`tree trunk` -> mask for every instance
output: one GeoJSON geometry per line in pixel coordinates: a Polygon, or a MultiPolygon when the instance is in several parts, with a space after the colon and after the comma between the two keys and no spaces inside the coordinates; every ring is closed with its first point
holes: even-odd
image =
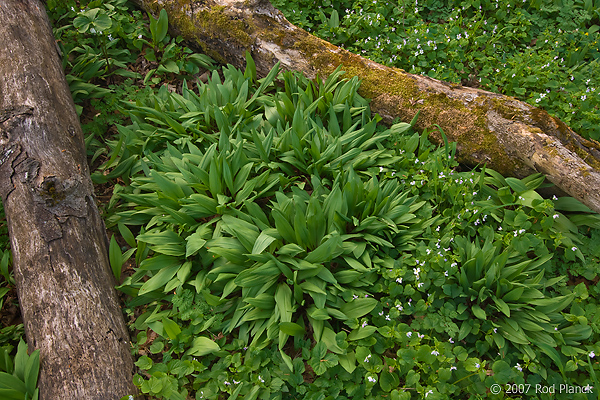
{"type": "MultiPolygon", "coordinates": [[[[399,69],[386,67],[351,53],[313,36],[288,22],[267,0],[184,0],[135,0],[145,9],[156,14],[163,8],[168,12],[171,29],[215,59],[243,69],[245,63],[244,52],[249,51],[254,59],[259,75],[264,76],[278,60],[284,69],[303,71],[308,77],[326,76],[340,65],[351,76],[357,76],[362,80],[361,95],[372,99],[371,108],[382,116],[387,124],[397,117],[408,123],[420,110],[416,128],[423,130],[438,123],[450,141],[457,141],[458,161],[471,165],[484,164],[507,176],[523,177],[535,172],[543,173],[560,189],[581,201],[594,210],[600,212],[600,143],[583,139],[563,123],[545,112],[513,98],[485,91],[447,83],[427,77],[409,74],[399,69]]],[[[432,138],[441,144],[441,135],[432,134],[432,138]]]]}
{"type": "Polygon", "coordinates": [[[128,333],[118,301],[108,259],[108,244],[103,222],[98,211],[88,170],[82,132],[61,64],[46,11],[39,0],[1,0],[0,7],[0,190],[7,218],[14,262],[14,273],[29,349],[40,349],[41,367],[39,383],[40,399],[116,399],[136,392],[132,382],[133,368],[128,333]]]}

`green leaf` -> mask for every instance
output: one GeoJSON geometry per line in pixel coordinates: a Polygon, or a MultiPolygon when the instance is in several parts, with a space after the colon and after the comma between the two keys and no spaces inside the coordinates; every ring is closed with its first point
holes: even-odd
{"type": "Polygon", "coordinates": [[[510,309],[506,302],[494,296],[492,296],[492,298],[498,310],[505,314],[508,317],[510,317],[510,309]]]}
{"type": "MultiPolygon", "coordinates": [[[[531,343],[520,327],[517,331],[514,327],[510,325],[511,320],[504,320],[497,323],[501,328],[501,332],[504,337],[510,341],[516,344],[520,344],[527,345],[531,343]]],[[[514,325],[518,328],[518,325],[514,325]]]]}
{"type": "Polygon", "coordinates": [[[472,328],[471,323],[472,322],[468,320],[464,320],[466,321],[463,321],[459,330],[458,340],[462,340],[463,339],[470,333],[472,328]]]}
{"type": "Polygon", "coordinates": [[[138,296],[145,294],[157,289],[165,286],[173,277],[177,272],[181,264],[177,264],[160,270],[158,273],[143,284],[138,293],[138,296]]]}
{"type": "MultiPolygon", "coordinates": [[[[290,370],[292,373],[294,370],[294,368],[293,363],[291,357],[284,352],[283,349],[280,349],[280,354],[286,365],[290,370]]],[[[241,384],[240,387],[241,389],[241,384]]]]}
{"type": "Polygon", "coordinates": [[[342,246],[342,241],[340,235],[335,231],[326,241],[311,252],[306,256],[305,261],[312,263],[321,263],[329,261],[334,258],[341,254],[344,250],[342,246]]]}
{"type": "MultiPolygon", "coordinates": [[[[156,72],[161,72],[177,74],[180,72],[179,66],[172,60],[166,60],[158,66],[156,72]]],[[[165,119],[173,130],[178,133],[181,134],[185,133],[185,130],[182,125],[173,120],[169,118],[165,115],[165,119]]]]}
{"type": "Polygon", "coordinates": [[[281,322],[279,325],[279,329],[286,334],[292,336],[303,336],[305,333],[305,329],[301,326],[298,324],[291,322],[281,322]]]}
{"type": "Polygon", "coordinates": [[[202,238],[202,232],[198,231],[191,235],[186,238],[186,258],[191,256],[195,254],[206,244],[206,240],[202,238]]]}
{"type": "Polygon", "coordinates": [[[342,354],[338,355],[339,360],[339,364],[349,373],[352,373],[356,368],[356,362],[355,353],[351,351],[350,351],[345,354],[346,355],[342,354]]]}
{"type": "Polygon", "coordinates": [[[201,336],[194,338],[191,346],[185,353],[185,355],[202,356],[210,354],[216,352],[220,350],[220,346],[216,343],[208,338],[201,336]]]}
{"type": "Polygon", "coordinates": [[[120,283],[121,272],[122,268],[123,260],[122,254],[114,235],[113,234],[110,241],[109,250],[109,259],[112,271],[117,283],[120,283]]]}
{"type": "Polygon", "coordinates": [[[471,309],[471,312],[472,310],[474,316],[480,319],[484,320],[486,319],[486,315],[485,311],[479,306],[480,305],[474,304],[471,309]]]}
{"type": "Polygon", "coordinates": [[[167,13],[165,9],[161,9],[157,23],[156,28],[156,37],[153,37],[155,44],[162,43],[165,38],[167,34],[168,28],[168,17],[167,13]]]}
{"type": "Polygon", "coordinates": [[[28,359],[27,348],[27,344],[21,338],[18,345],[18,349],[14,361],[14,375],[21,380],[24,380],[24,373],[26,364],[28,359]]]}
{"type": "Polygon", "coordinates": [[[517,193],[521,193],[527,191],[528,189],[527,185],[523,183],[519,179],[511,177],[506,177],[508,178],[505,178],[506,183],[511,187],[511,189],[517,193]]]}
{"type": "Polygon", "coordinates": [[[355,318],[359,318],[371,312],[375,308],[378,303],[376,299],[372,298],[359,298],[351,301],[342,305],[339,309],[350,319],[355,318]]]}
{"type": "Polygon", "coordinates": [[[151,170],[151,175],[154,182],[165,195],[170,198],[174,200],[178,200],[186,196],[182,188],[176,183],[160,174],[154,170],[151,170]]]}
{"type": "Polygon", "coordinates": [[[592,212],[589,208],[579,201],[572,197],[564,196],[565,197],[560,197],[556,200],[554,200],[554,208],[557,210],[567,211],[574,212],[585,212],[590,213],[592,212]]]}
{"type": "MultiPolygon", "coordinates": [[[[24,398],[25,392],[20,391],[13,389],[6,388],[2,388],[2,383],[0,383],[0,398],[4,400],[23,400],[24,398]]],[[[1,374],[5,374],[4,372],[0,372],[0,380],[3,379],[3,375],[1,374]]],[[[10,375],[6,374],[6,376],[8,376],[12,377],[12,375],[10,375]]]]}
{"type": "Polygon", "coordinates": [[[378,329],[374,326],[366,325],[368,326],[360,327],[356,329],[355,329],[348,335],[347,340],[349,341],[358,340],[369,337],[378,329]]]}
{"type": "Polygon", "coordinates": [[[559,369],[564,378],[564,365],[561,358],[560,354],[553,348],[543,343],[537,343],[537,346],[554,361],[555,364],[559,369]]]}
{"type": "Polygon", "coordinates": [[[545,314],[548,314],[561,311],[570,304],[573,300],[574,294],[568,294],[570,295],[559,296],[552,298],[534,299],[529,302],[537,307],[535,307],[536,310],[545,314]]]}
{"type": "Polygon", "coordinates": [[[228,215],[223,215],[222,220],[227,231],[236,237],[248,252],[252,252],[253,247],[259,236],[259,229],[254,225],[241,219],[228,215]]]}
{"type": "Polygon", "coordinates": [[[290,322],[294,310],[293,310],[292,306],[293,300],[293,296],[292,291],[288,285],[282,282],[277,288],[275,295],[275,302],[278,308],[281,322],[290,322]]]}
{"type": "Polygon", "coordinates": [[[120,222],[118,224],[118,228],[121,235],[127,243],[132,248],[137,246],[134,235],[132,233],[128,227],[124,224],[120,222]]]}
{"type": "Polygon", "coordinates": [[[181,333],[181,329],[177,323],[172,320],[168,318],[164,318],[162,319],[163,327],[165,332],[171,340],[172,340],[176,339],[179,334],[181,333]]]}
{"type": "Polygon", "coordinates": [[[33,352],[29,357],[26,364],[24,372],[24,382],[28,392],[33,397],[36,390],[40,366],[40,350],[38,349],[33,352]]]}
{"type": "Polygon", "coordinates": [[[493,363],[492,368],[493,373],[494,371],[493,377],[495,381],[500,384],[504,384],[508,383],[512,379],[515,374],[513,370],[507,362],[502,360],[498,360],[493,363]]]}
{"type": "Polygon", "coordinates": [[[276,240],[275,238],[267,234],[264,231],[260,233],[260,234],[256,240],[252,248],[251,254],[261,254],[272,242],[276,240]]]}
{"type": "Polygon", "coordinates": [[[105,32],[110,29],[112,25],[112,21],[109,16],[103,13],[100,13],[92,22],[95,28],[98,32],[105,32]]]}
{"type": "Polygon", "coordinates": [[[18,392],[22,393],[21,397],[17,399],[22,399],[22,397],[27,391],[25,384],[17,377],[13,375],[9,374],[5,372],[0,372],[0,389],[11,389],[18,392]]]}
{"type": "Polygon", "coordinates": [[[324,356],[317,359],[310,359],[309,364],[317,375],[321,375],[325,373],[329,369],[337,365],[339,361],[338,356],[334,354],[330,353],[326,353],[324,356]]]}
{"type": "Polygon", "coordinates": [[[246,68],[244,73],[244,77],[251,80],[251,82],[256,82],[257,76],[256,67],[251,55],[249,51],[246,51],[246,68]]]}
{"type": "Polygon", "coordinates": [[[329,27],[334,28],[338,27],[339,25],[339,15],[337,11],[337,10],[334,9],[329,19],[328,18],[328,23],[329,27]]]}

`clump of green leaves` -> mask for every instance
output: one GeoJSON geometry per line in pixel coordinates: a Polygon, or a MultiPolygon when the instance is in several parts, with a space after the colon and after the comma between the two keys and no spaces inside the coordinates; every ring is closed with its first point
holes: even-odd
{"type": "Polygon", "coordinates": [[[106,152],[104,136],[112,134],[111,127],[124,117],[120,112],[120,102],[148,97],[148,89],[143,85],[174,80],[195,75],[205,68],[212,69],[214,64],[208,56],[195,53],[188,48],[179,45],[181,37],[172,38],[167,34],[168,20],[164,9],[158,20],[148,15],[149,23],[144,23],[144,14],[131,8],[127,0],[93,1],[50,1],[46,5],[54,30],[54,34],[63,56],[63,64],[78,114],[82,117],[82,127],[86,136],[85,142],[92,164],[106,152]]]}
{"type": "Polygon", "coordinates": [[[565,310],[574,302],[584,301],[582,292],[560,293],[566,277],[551,275],[552,253],[584,255],[572,249],[580,236],[577,225],[597,226],[599,218],[578,204],[571,213],[561,213],[565,199],[544,199],[535,191],[544,181],[539,175],[522,180],[498,176],[494,171],[458,172],[453,158],[455,146],[434,147],[427,139],[429,132],[415,133],[411,124],[401,123],[388,128],[379,127],[358,92],[358,80],[341,80],[340,70],[321,82],[276,69],[258,81],[250,58],[245,72],[227,67],[193,90],[184,85],[181,95],[162,88],[146,103],[129,104],[131,125],[117,127],[123,136],[111,144],[112,154],[96,179],[122,177],[129,185],[115,187],[108,224],[116,224],[135,252],[139,268],[119,288],[132,297],[131,306],[147,305],[148,310],[135,326],[141,333],[137,346],[143,346],[154,331],[153,352],[162,354],[162,363],[146,355],[137,362],[148,375],[137,382],[145,392],[170,398],[195,394],[214,399],[221,393],[249,396],[318,396],[326,393],[339,398],[393,396],[455,396],[463,392],[483,391],[493,383],[531,379],[588,382],[571,373],[585,367],[575,361],[590,351],[576,349],[593,334],[587,320],[565,310]],[[529,376],[513,367],[528,368],[529,376]]]}
{"type": "Polygon", "coordinates": [[[22,340],[20,340],[14,360],[11,356],[12,346],[5,346],[0,348],[0,392],[4,398],[11,399],[36,400],[39,396],[39,390],[37,387],[37,381],[40,367],[39,358],[39,350],[35,350],[31,355],[27,355],[27,344],[22,340]]]}

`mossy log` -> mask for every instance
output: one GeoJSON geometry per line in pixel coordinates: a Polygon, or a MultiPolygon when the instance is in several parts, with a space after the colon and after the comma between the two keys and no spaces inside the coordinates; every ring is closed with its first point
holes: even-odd
{"type": "MultiPolygon", "coordinates": [[[[170,29],[220,62],[244,68],[246,50],[252,54],[259,76],[264,76],[278,60],[284,69],[301,71],[309,77],[326,76],[339,66],[350,76],[358,76],[362,81],[360,95],[372,99],[371,109],[381,115],[387,124],[397,118],[408,123],[420,110],[416,128],[423,129],[439,125],[450,141],[457,141],[458,161],[470,165],[486,165],[507,176],[523,177],[535,172],[542,173],[561,190],[580,200],[593,210],[600,212],[600,143],[584,139],[559,120],[544,111],[510,97],[481,90],[448,83],[427,77],[409,74],[399,69],[386,67],[344,50],[316,37],[293,25],[266,0],[136,0],[141,7],[155,15],[164,8],[169,15],[170,29]]],[[[441,136],[433,134],[432,138],[441,143],[441,136]]]]}
{"type": "Polygon", "coordinates": [[[64,399],[114,400],[136,392],[133,382],[134,366],[130,351],[129,336],[114,287],[115,283],[109,264],[108,243],[105,227],[96,205],[93,185],[90,179],[82,131],[45,9],[40,0],[1,0],[0,7],[0,191],[7,219],[13,260],[13,269],[29,350],[40,349],[39,398],[49,400],[64,399]]]}

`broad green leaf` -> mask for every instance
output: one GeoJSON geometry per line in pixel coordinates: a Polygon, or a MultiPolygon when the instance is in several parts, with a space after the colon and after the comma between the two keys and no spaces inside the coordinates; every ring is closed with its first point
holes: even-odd
{"type": "Polygon", "coordinates": [[[338,341],[335,333],[331,328],[325,327],[322,334],[321,341],[326,344],[328,350],[337,354],[342,354],[346,351],[339,347],[338,341]]]}
{"type": "Polygon", "coordinates": [[[286,365],[290,370],[292,373],[294,370],[294,368],[293,363],[291,357],[284,352],[283,349],[280,349],[280,354],[286,365]]]}
{"type": "MultiPolygon", "coordinates": [[[[4,400],[23,400],[25,395],[25,392],[21,391],[15,389],[5,388],[2,387],[2,383],[0,383],[0,398],[4,400]]],[[[2,373],[6,376],[14,377],[3,372],[0,372],[0,380],[4,379],[2,373]]],[[[7,378],[10,379],[12,378],[7,378]]]]}
{"type": "Polygon", "coordinates": [[[359,298],[351,301],[342,305],[339,309],[350,318],[359,318],[369,313],[375,308],[378,303],[376,299],[372,298],[359,298]]]}
{"type": "Polygon", "coordinates": [[[220,350],[220,346],[216,343],[208,338],[201,336],[194,338],[191,346],[185,353],[185,355],[202,356],[210,354],[216,352],[220,350]]]}
{"type": "Polygon", "coordinates": [[[275,238],[267,234],[264,231],[260,233],[253,246],[251,253],[254,254],[261,254],[272,242],[276,240],[275,238]]]}
{"type": "Polygon", "coordinates": [[[279,329],[286,334],[292,336],[303,336],[305,333],[305,329],[301,326],[295,323],[291,322],[281,322],[279,325],[279,329]]]}
{"type": "Polygon", "coordinates": [[[351,351],[350,351],[345,354],[342,354],[338,355],[339,361],[339,363],[348,373],[352,373],[356,368],[356,362],[355,353],[351,351]]]}
{"type": "Polygon", "coordinates": [[[256,82],[257,76],[256,67],[250,52],[246,51],[246,68],[244,73],[244,77],[252,82],[256,82]]]}
{"type": "Polygon", "coordinates": [[[526,345],[531,344],[527,337],[522,330],[516,330],[509,324],[510,320],[506,321],[498,321],[498,324],[501,328],[501,332],[504,337],[510,341],[516,344],[521,344],[526,345]]]}
{"type": "Polygon", "coordinates": [[[21,339],[20,339],[17,352],[14,361],[14,375],[21,380],[24,380],[24,373],[26,364],[28,359],[27,348],[27,344],[21,339]]]}
{"type": "Polygon", "coordinates": [[[155,40],[156,44],[163,42],[167,34],[168,28],[168,17],[167,13],[165,9],[161,9],[156,25],[156,35],[153,39],[155,40]]]}
{"type": "Polygon", "coordinates": [[[186,258],[191,256],[195,254],[206,244],[206,240],[202,239],[203,232],[196,232],[186,238],[186,258]]]}
{"type": "Polygon", "coordinates": [[[318,359],[322,359],[325,355],[327,352],[327,348],[326,344],[322,342],[318,342],[313,348],[311,352],[311,358],[318,359]]]}
{"type": "Polygon", "coordinates": [[[350,340],[349,341],[362,339],[370,336],[378,329],[374,326],[366,325],[368,326],[356,328],[348,335],[347,340],[350,340]]]}
{"type": "Polygon", "coordinates": [[[562,311],[566,307],[572,302],[574,295],[570,294],[568,295],[560,296],[552,298],[536,299],[530,300],[531,304],[535,305],[536,310],[541,312],[545,314],[562,311]]]}
{"type": "Polygon", "coordinates": [[[223,215],[222,220],[225,225],[226,230],[233,234],[240,242],[248,252],[252,252],[255,243],[259,236],[259,232],[258,228],[254,225],[241,219],[228,215],[223,215]]]}
{"type": "Polygon", "coordinates": [[[518,286],[509,292],[505,294],[501,299],[505,301],[503,302],[509,302],[509,303],[518,301],[521,297],[523,293],[525,288],[522,286],[518,286]]]}
{"type": "Polygon", "coordinates": [[[485,319],[487,318],[486,315],[485,311],[478,305],[476,304],[474,304],[471,309],[473,313],[474,316],[480,319],[486,320],[485,319]]]}
{"type": "Polygon", "coordinates": [[[342,253],[344,250],[342,246],[342,241],[340,235],[335,232],[323,243],[305,257],[305,261],[312,263],[321,263],[329,261],[342,253]]]}
{"type": "Polygon", "coordinates": [[[132,233],[126,225],[120,222],[118,224],[118,228],[121,235],[127,243],[132,248],[137,246],[134,235],[132,233]]]}
{"type": "Polygon", "coordinates": [[[292,306],[293,298],[292,291],[288,285],[282,282],[277,288],[275,295],[275,302],[279,310],[281,322],[290,322],[294,310],[292,306]]]}
{"type": "Polygon", "coordinates": [[[307,310],[307,312],[310,317],[315,320],[327,320],[331,318],[331,317],[327,311],[327,310],[314,307],[313,307],[307,310]]]}
{"type": "Polygon", "coordinates": [[[181,265],[177,264],[160,270],[159,272],[143,284],[139,291],[138,296],[145,294],[157,289],[165,286],[173,277],[177,272],[180,266],[181,265]]]}
{"type": "Polygon", "coordinates": [[[510,317],[510,309],[508,305],[501,299],[495,297],[495,296],[491,296],[498,310],[505,314],[508,317],[510,317]]]}
{"type": "Polygon", "coordinates": [[[160,254],[151,258],[144,259],[140,265],[140,270],[152,271],[159,270],[170,267],[174,265],[179,265],[180,261],[177,257],[169,256],[160,254]]]}
{"type": "Polygon", "coordinates": [[[521,193],[527,191],[528,189],[527,185],[523,184],[519,179],[511,177],[506,177],[508,178],[505,178],[506,183],[511,187],[511,189],[517,193],[521,193]]]}
{"type": "Polygon", "coordinates": [[[289,243],[296,243],[296,237],[295,230],[284,215],[278,208],[273,209],[271,214],[274,220],[278,233],[289,243]]]}
{"type": "Polygon", "coordinates": [[[38,349],[33,352],[29,357],[26,364],[24,372],[24,382],[29,394],[33,396],[37,386],[38,377],[40,366],[40,350],[38,349]]]}
{"type": "Polygon", "coordinates": [[[109,250],[109,259],[112,271],[117,283],[120,283],[121,272],[122,268],[123,260],[122,254],[119,246],[113,234],[110,241],[109,250]]]}
{"type": "Polygon", "coordinates": [[[559,369],[564,378],[564,365],[561,358],[560,354],[553,348],[545,344],[541,343],[537,343],[537,345],[544,353],[548,355],[559,369]]]}
{"type": "Polygon", "coordinates": [[[587,206],[572,197],[564,196],[565,197],[560,197],[556,200],[554,200],[554,208],[557,210],[575,212],[586,212],[590,213],[591,211],[587,206]]]}
{"type": "Polygon", "coordinates": [[[181,187],[177,184],[169,179],[166,178],[161,174],[154,170],[151,170],[151,175],[155,184],[157,185],[162,192],[164,194],[171,199],[176,200],[186,197],[181,187]]]}
{"type": "MultiPolygon", "coordinates": [[[[0,389],[11,389],[18,392],[22,393],[22,397],[23,396],[27,391],[26,387],[22,380],[15,376],[4,372],[0,372],[0,389]]],[[[22,399],[23,397],[21,398],[18,399],[22,399]]]]}
{"type": "Polygon", "coordinates": [[[98,32],[104,32],[108,30],[112,25],[112,21],[108,15],[103,13],[101,14],[100,14],[93,20],[93,24],[95,28],[98,32]]]}
{"type": "Polygon", "coordinates": [[[467,320],[466,320],[464,321],[463,321],[459,330],[458,339],[458,340],[462,340],[463,339],[471,332],[472,328],[471,321],[467,320]]]}
{"type": "Polygon", "coordinates": [[[177,323],[172,320],[168,318],[164,318],[162,319],[163,327],[165,332],[171,340],[172,340],[176,339],[179,334],[180,332],[181,334],[181,329],[177,323]]]}

